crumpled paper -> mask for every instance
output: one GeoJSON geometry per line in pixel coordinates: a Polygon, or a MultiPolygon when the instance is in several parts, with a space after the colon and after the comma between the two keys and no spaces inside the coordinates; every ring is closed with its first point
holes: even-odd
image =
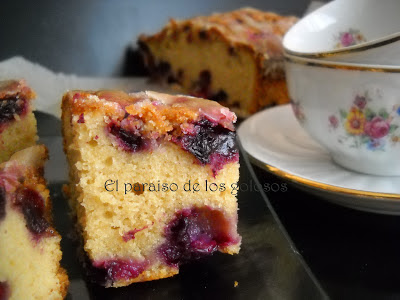
{"type": "Polygon", "coordinates": [[[162,86],[148,83],[148,79],[139,77],[123,78],[108,78],[82,77],[60,73],[56,73],[36,63],[31,62],[21,57],[17,56],[0,62],[0,80],[15,79],[25,79],[29,85],[33,88],[37,95],[35,102],[34,101],[36,110],[48,113],[59,118],[61,114],[60,105],[62,96],[66,91],[76,89],[88,90],[111,89],[116,89],[131,92],[146,90],[153,90],[163,92],[177,93],[162,86]]]}

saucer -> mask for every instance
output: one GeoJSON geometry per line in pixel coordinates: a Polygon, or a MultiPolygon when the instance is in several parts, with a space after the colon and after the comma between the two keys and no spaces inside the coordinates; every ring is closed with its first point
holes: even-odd
{"type": "Polygon", "coordinates": [[[318,144],[308,135],[295,118],[290,105],[283,105],[261,111],[244,121],[238,129],[238,135],[243,147],[254,163],[282,178],[290,181],[299,187],[315,194],[322,198],[334,203],[360,210],[385,214],[400,215],[400,176],[387,177],[363,174],[348,170],[334,163],[327,151],[318,144]]]}

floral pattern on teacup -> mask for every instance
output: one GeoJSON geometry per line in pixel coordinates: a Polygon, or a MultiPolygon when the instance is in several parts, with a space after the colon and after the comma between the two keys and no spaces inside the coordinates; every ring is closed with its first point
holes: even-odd
{"type": "Polygon", "coordinates": [[[400,142],[400,132],[399,128],[400,110],[400,105],[394,105],[390,111],[383,107],[378,110],[370,109],[369,104],[374,100],[369,97],[368,93],[361,95],[356,95],[350,109],[346,110],[342,109],[337,114],[333,114],[328,117],[329,127],[336,131],[340,126],[344,129],[345,135],[339,135],[338,142],[341,143],[350,142],[350,147],[358,148],[363,147],[373,151],[379,150],[384,151],[387,142],[396,143],[400,142]]]}
{"type": "Polygon", "coordinates": [[[306,119],[302,105],[297,101],[293,100],[290,101],[290,102],[295,116],[300,123],[304,123],[306,119]]]}
{"type": "Polygon", "coordinates": [[[359,30],[353,29],[350,28],[348,31],[340,32],[339,35],[334,37],[336,43],[335,45],[335,49],[339,49],[345,47],[353,46],[363,42],[366,42],[366,38],[363,35],[359,30]]]}

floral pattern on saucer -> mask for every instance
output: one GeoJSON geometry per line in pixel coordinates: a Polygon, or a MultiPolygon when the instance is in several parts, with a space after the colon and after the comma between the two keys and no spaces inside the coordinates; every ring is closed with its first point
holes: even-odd
{"type": "Polygon", "coordinates": [[[390,111],[382,107],[378,111],[370,108],[369,105],[374,101],[368,96],[368,92],[362,95],[356,95],[349,110],[340,109],[339,114],[333,114],[328,117],[329,125],[332,130],[336,130],[340,127],[344,128],[345,135],[339,135],[338,142],[341,143],[350,142],[350,147],[358,148],[365,147],[369,150],[375,151],[379,150],[384,151],[388,142],[395,143],[400,142],[400,134],[399,125],[394,122],[400,118],[400,105],[394,105],[390,111]]]}
{"type": "Polygon", "coordinates": [[[363,34],[359,30],[353,29],[350,28],[348,31],[340,32],[339,35],[334,37],[334,38],[336,42],[335,49],[339,49],[345,47],[353,46],[363,42],[367,41],[363,34]]]}

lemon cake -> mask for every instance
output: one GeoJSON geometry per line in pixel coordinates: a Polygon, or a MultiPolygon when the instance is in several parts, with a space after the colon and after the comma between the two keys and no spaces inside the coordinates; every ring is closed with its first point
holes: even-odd
{"type": "Polygon", "coordinates": [[[269,12],[265,12],[251,8],[244,8],[230,12],[213,14],[209,16],[200,16],[185,20],[170,19],[169,23],[159,32],[153,35],[140,35],[138,44],[144,57],[144,62],[153,78],[160,79],[169,83],[176,83],[183,91],[192,95],[219,101],[223,104],[230,107],[241,116],[246,116],[264,107],[289,102],[284,72],[282,38],[286,31],[296,22],[297,18],[290,16],[282,16],[269,12]]]}
{"type": "Polygon", "coordinates": [[[17,151],[33,145],[36,143],[37,137],[37,131],[36,120],[32,111],[32,101],[35,96],[35,94],[32,89],[28,86],[24,80],[8,80],[6,81],[0,81],[0,162],[3,162],[9,159],[12,154],[17,151]]]}
{"type": "Polygon", "coordinates": [[[63,299],[66,295],[68,284],[68,278],[64,269],[60,267],[60,261],[62,254],[60,248],[60,242],[61,238],[52,225],[50,197],[43,176],[43,169],[47,154],[46,146],[36,145],[17,152],[11,156],[10,160],[0,165],[0,299],[63,299]]]}
{"type": "Polygon", "coordinates": [[[70,183],[69,190],[70,204],[75,212],[84,247],[86,269],[93,280],[108,287],[126,286],[131,283],[164,278],[177,274],[182,263],[208,255],[216,251],[232,254],[239,253],[241,238],[237,232],[238,210],[236,195],[239,172],[239,157],[234,126],[236,115],[216,102],[187,96],[175,96],[148,91],[130,94],[117,91],[101,91],[95,92],[71,91],[64,95],[62,103],[62,116],[64,147],[70,166],[70,183]]]}

